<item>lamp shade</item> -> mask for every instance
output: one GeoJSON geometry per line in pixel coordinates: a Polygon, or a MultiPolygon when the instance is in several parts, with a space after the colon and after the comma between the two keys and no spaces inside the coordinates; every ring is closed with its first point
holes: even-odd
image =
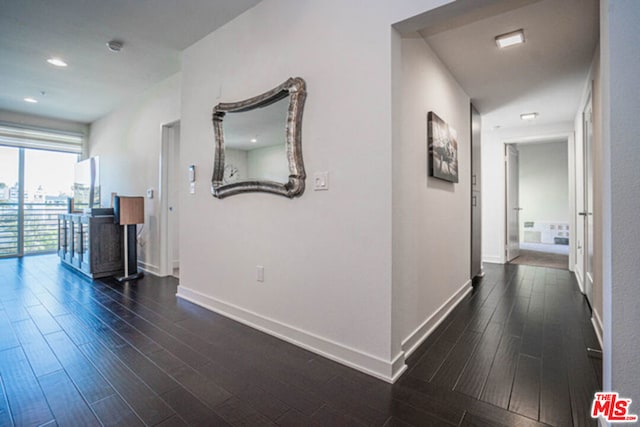
{"type": "Polygon", "coordinates": [[[144,224],[144,197],[134,197],[116,196],[114,205],[114,209],[116,217],[116,221],[120,224],[123,225],[144,224]]]}

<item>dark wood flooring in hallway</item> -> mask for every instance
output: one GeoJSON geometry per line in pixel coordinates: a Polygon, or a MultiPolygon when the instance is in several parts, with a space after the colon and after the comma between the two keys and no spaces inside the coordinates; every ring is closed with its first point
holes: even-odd
{"type": "Polygon", "coordinates": [[[599,361],[588,358],[585,347],[599,347],[589,321],[589,310],[571,274],[567,271],[515,265],[485,265],[487,275],[410,358],[408,372],[393,386],[175,298],[176,279],[147,276],[136,284],[123,285],[111,279],[92,282],[59,265],[56,256],[35,256],[0,260],[0,426],[178,425],[289,426],[478,426],[597,425],[588,415],[593,393],[600,388],[601,368],[599,361]]]}

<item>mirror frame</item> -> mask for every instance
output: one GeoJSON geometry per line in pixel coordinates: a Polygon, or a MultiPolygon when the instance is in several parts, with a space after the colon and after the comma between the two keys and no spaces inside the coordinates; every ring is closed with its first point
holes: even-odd
{"type": "Polygon", "coordinates": [[[271,90],[252,98],[237,102],[217,104],[213,109],[212,117],[215,136],[215,154],[211,190],[214,197],[221,198],[247,192],[263,192],[281,195],[291,198],[299,196],[304,192],[306,175],[303,161],[301,143],[301,128],[304,103],[306,98],[306,83],[301,77],[287,79],[284,83],[271,90]],[[247,180],[226,184],[223,181],[225,162],[225,149],[223,125],[224,116],[228,113],[239,113],[270,105],[288,97],[289,104],[286,122],[286,147],[289,170],[289,177],[288,182],[284,183],[262,180],[247,180]]]}

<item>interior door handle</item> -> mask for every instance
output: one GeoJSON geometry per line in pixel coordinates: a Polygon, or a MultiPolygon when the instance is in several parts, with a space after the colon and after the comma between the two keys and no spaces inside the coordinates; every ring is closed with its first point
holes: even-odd
{"type": "Polygon", "coordinates": [[[590,216],[593,214],[590,212],[578,212],[578,215],[583,216],[590,216]]]}

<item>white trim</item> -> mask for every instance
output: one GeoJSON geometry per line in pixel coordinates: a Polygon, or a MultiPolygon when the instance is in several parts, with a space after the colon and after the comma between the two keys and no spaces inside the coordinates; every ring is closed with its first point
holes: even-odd
{"type": "Polygon", "coordinates": [[[573,131],[566,132],[544,133],[538,136],[515,137],[509,138],[502,140],[503,144],[519,144],[540,143],[544,143],[556,141],[559,142],[567,139],[573,135],[573,131]]]}
{"type": "Polygon", "coordinates": [[[402,374],[406,368],[402,351],[393,360],[389,361],[353,348],[344,345],[284,323],[220,300],[184,286],[179,285],[176,296],[246,325],[313,352],[387,382],[392,383],[402,374]]]}
{"type": "Polygon", "coordinates": [[[569,245],[569,271],[574,272],[576,262],[575,258],[576,246],[576,219],[577,215],[576,200],[576,186],[575,141],[575,128],[574,130],[567,139],[568,159],[568,181],[569,189],[568,193],[569,197],[569,228],[570,232],[569,245]]]}
{"type": "Polygon", "coordinates": [[[395,383],[395,382],[408,368],[405,362],[407,356],[404,351],[400,351],[396,356],[391,363],[392,374],[390,380],[384,380],[391,383],[395,383]]]}
{"type": "Polygon", "coordinates": [[[592,309],[592,313],[591,322],[594,328],[594,330],[601,348],[602,349],[604,349],[603,340],[603,330],[604,330],[602,321],[598,313],[595,309],[592,309]]]}
{"type": "Polygon", "coordinates": [[[500,256],[490,255],[485,255],[483,258],[483,262],[495,264],[505,264],[505,262],[504,258],[500,256]]]}
{"type": "Polygon", "coordinates": [[[160,277],[164,277],[167,275],[163,275],[160,271],[160,269],[158,266],[139,260],[138,259],[137,264],[139,269],[143,270],[143,271],[154,275],[160,277]]]}
{"type": "MultiPolygon", "coordinates": [[[[575,167],[572,167],[572,163],[575,159],[575,120],[572,124],[573,131],[559,132],[545,133],[536,136],[516,137],[507,138],[502,140],[502,145],[511,145],[545,143],[564,140],[567,144],[568,162],[568,169],[567,174],[569,186],[568,203],[569,201],[570,216],[569,220],[571,237],[569,241],[569,265],[568,270],[573,272],[572,265],[575,264],[574,259],[576,230],[575,219],[577,212],[575,201],[575,167]]],[[[504,203],[505,209],[504,225],[505,233],[504,246],[505,254],[508,248],[508,240],[507,236],[508,224],[508,197],[507,186],[508,178],[505,165],[504,183],[505,183],[504,203]]],[[[508,262],[506,255],[499,261],[489,261],[490,258],[497,259],[494,257],[487,257],[487,262],[491,262],[504,264],[508,262]]]]}
{"type": "Polygon", "coordinates": [[[426,339],[463,299],[472,289],[471,284],[471,280],[469,280],[459,289],[427,319],[415,330],[406,338],[401,342],[401,347],[404,352],[405,358],[409,357],[426,339]]]}
{"type": "Polygon", "coordinates": [[[578,264],[575,265],[574,274],[579,287],[580,292],[584,295],[585,293],[584,288],[583,279],[581,275],[580,269],[578,268],[578,264]]]}
{"type": "MultiPolygon", "coordinates": [[[[169,233],[170,229],[168,214],[169,206],[169,197],[168,193],[169,181],[169,167],[172,165],[170,149],[176,141],[175,136],[175,127],[180,125],[180,118],[162,124],[161,131],[159,166],[158,203],[160,212],[159,215],[159,240],[158,244],[160,249],[160,270],[165,277],[173,274],[173,268],[170,251],[170,245],[171,245],[169,233]]],[[[179,133],[178,135],[178,145],[179,143],[179,133]]]]}

